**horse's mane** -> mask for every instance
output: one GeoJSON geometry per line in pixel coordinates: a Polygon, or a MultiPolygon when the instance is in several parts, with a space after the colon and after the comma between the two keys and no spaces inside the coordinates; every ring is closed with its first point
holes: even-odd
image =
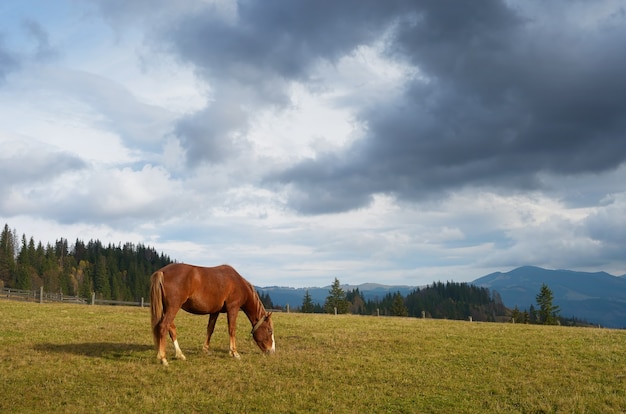
{"type": "Polygon", "coordinates": [[[260,298],[256,289],[251,283],[244,279],[252,293],[252,299],[254,303],[254,309],[252,314],[258,318],[262,317],[266,314],[266,310],[260,298]]]}

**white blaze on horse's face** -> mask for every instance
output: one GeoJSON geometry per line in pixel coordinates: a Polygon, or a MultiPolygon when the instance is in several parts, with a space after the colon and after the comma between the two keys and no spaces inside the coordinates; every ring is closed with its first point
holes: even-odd
{"type": "Polygon", "coordinates": [[[273,324],[271,320],[269,322],[269,326],[268,333],[270,333],[271,337],[271,346],[266,352],[270,354],[274,354],[275,352],[275,339],[273,329],[273,324]]]}

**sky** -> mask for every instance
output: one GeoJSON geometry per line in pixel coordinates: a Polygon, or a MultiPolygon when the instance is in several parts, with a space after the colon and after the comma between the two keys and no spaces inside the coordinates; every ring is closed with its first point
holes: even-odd
{"type": "Polygon", "coordinates": [[[180,262],[206,266],[229,263],[256,286],[329,286],[335,278],[346,284],[375,283],[418,286],[438,281],[468,282],[494,271],[508,271],[521,265],[626,274],[626,1],[524,0],[441,1],[309,0],[135,0],[10,0],[0,3],[0,223],[45,244],[59,239],[146,244],[180,262]]]}

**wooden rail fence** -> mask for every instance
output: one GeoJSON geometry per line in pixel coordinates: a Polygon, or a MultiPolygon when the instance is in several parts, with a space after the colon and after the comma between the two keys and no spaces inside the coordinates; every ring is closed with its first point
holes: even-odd
{"type": "Polygon", "coordinates": [[[46,302],[57,302],[83,304],[100,305],[140,306],[141,307],[146,307],[150,305],[150,302],[145,302],[143,297],[139,302],[97,299],[94,292],[91,298],[84,298],[77,296],[64,295],[60,293],[44,292],[43,287],[37,290],[24,290],[9,288],[4,288],[0,289],[0,299],[20,300],[43,303],[46,302]]]}

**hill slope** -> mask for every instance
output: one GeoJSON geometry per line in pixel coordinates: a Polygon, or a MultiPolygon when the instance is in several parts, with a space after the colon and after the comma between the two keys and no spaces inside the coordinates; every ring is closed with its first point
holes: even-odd
{"type": "Polygon", "coordinates": [[[612,328],[626,328],[626,278],[613,276],[605,272],[588,273],[565,270],[550,270],[529,266],[518,268],[506,273],[498,272],[476,279],[471,283],[497,291],[501,296],[505,305],[510,308],[517,306],[520,310],[528,309],[531,304],[536,306],[536,297],[543,283],[547,284],[554,294],[554,304],[560,306],[561,316],[568,317],[574,316],[580,318],[612,328]]]}

